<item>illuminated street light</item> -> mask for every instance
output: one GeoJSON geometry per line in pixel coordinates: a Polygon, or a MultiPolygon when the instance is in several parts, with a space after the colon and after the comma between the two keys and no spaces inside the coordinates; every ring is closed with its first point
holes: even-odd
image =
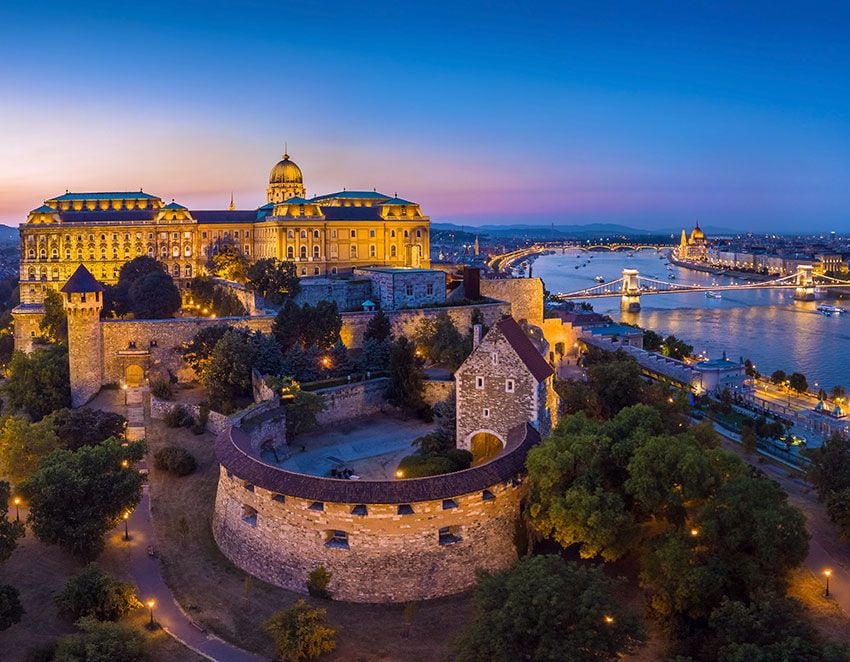
{"type": "Polygon", "coordinates": [[[150,613],[150,619],[148,627],[151,629],[155,628],[154,614],[153,610],[156,603],[154,599],[149,599],[146,603],[149,609],[150,613]]]}
{"type": "Polygon", "coordinates": [[[398,468],[395,472],[395,477],[399,479],[403,478],[404,477],[404,473],[403,470],[399,469],[398,468]]]}
{"type": "Polygon", "coordinates": [[[690,535],[693,537],[695,537],[699,536],[699,530],[696,528],[692,528],[690,531],[690,535]]]}
{"type": "Polygon", "coordinates": [[[128,523],[128,519],[130,514],[129,511],[125,511],[123,515],[124,522],[125,526],[124,540],[127,541],[129,540],[128,523]]]}
{"type": "Polygon", "coordinates": [[[129,467],[129,462],[127,459],[123,459],[121,463],[122,468],[126,468],[125,469],[129,467]]]}
{"type": "Polygon", "coordinates": [[[829,582],[830,577],[832,572],[829,568],[823,570],[823,573],[826,579],[825,592],[825,597],[830,597],[829,582]]]}
{"type": "Polygon", "coordinates": [[[14,504],[16,509],[16,521],[18,522],[20,521],[19,516],[19,508],[21,501],[20,497],[15,497],[13,501],[14,504]]]}
{"type": "Polygon", "coordinates": [[[615,621],[614,617],[610,615],[605,615],[604,618],[605,623],[609,625],[613,624],[615,621]]]}

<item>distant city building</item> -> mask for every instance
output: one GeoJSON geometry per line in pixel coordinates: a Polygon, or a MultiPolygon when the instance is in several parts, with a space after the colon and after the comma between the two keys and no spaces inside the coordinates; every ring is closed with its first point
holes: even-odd
{"type": "Polygon", "coordinates": [[[707,261],[708,257],[708,248],[706,238],[697,221],[689,236],[687,236],[683,228],[679,245],[676,249],[676,258],[687,261],[707,261]]]}
{"type": "Polygon", "coordinates": [[[66,193],[47,199],[44,204],[30,212],[25,223],[20,226],[21,252],[20,264],[21,302],[27,304],[41,303],[48,289],[59,289],[81,263],[103,284],[116,283],[121,266],[137,256],[146,255],[161,260],[179,284],[205,272],[209,257],[225,245],[237,246],[249,259],[274,258],[295,262],[300,276],[349,274],[357,266],[430,267],[430,221],[417,203],[373,191],[344,191],[307,198],[300,168],[286,154],[271,170],[265,204],[255,209],[236,210],[232,194],[229,208],[218,210],[191,210],[175,201],[165,204],[161,198],[141,191],[127,192],[66,193]]]}

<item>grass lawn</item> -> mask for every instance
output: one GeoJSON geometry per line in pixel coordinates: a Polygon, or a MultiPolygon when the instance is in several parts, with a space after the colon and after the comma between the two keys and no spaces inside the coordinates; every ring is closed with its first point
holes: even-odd
{"type": "MultiPolygon", "coordinates": [[[[32,648],[48,644],[62,636],[77,631],[73,624],[59,618],[53,603],[54,596],[61,591],[69,577],[79,572],[84,565],[55,546],[47,546],[37,541],[29,529],[10,559],[0,567],[0,583],[10,583],[18,589],[26,612],[21,622],[0,633],[0,658],[6,662],[22,662],[32,648]]],[[[147,622],[148,614],[145,609],[138,609],[126,618],[124,622],[141,628],[149,639],[151,659],[157,662],[202,662],[202,658],[188,650],[161,630],[152,633],[141,627],[147,622]]],[[[99,560],[99,564],[107,571],[112,571],[108,563],[99,560]]]]}
{"type": "MultiPolygon", "coordinates": [[[[197,435],[186,429],[168,429],[162,422],[148,419],[147,438],[151,453],[166,444],[176,444],[191,451],[198,461],[198,470],[188,477],[178,478],[152,469],[150,476],[154,523],[166,580],[187,613],[210,631],[243,648],[271,657],[274,651],[260,626],[275,611],[288,606],[304,596],[272,586],[248,575],[228,561],[219,551],[213,539],[210,525],[218,475],[218,465],[214,458],[212,434],[197,435]]],[[[405,637],[404,605],[367,605],[307,599],[310,603],[327,609],[328,623],[337,629],[337,649],[325,659],[365,660],[450,660],[449,643],[468,620],[472,610],[469,594],[420,603],[405,637]]]]}

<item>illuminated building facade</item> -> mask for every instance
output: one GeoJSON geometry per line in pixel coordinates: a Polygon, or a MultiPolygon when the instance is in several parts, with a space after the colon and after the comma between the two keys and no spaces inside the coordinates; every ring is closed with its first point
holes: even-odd
{"type": "Polygon", "coordinates": [[[707,261],[708,257],[708,244],[704,233],[697,222],[694,227],[689,236],[687,236],[683,228],[679,245],[676,250],[676,258],[691,261],[707,261]]]}
{"type": "Polygon", "coordinates": [[[286,154],[270,172],[266,203],[257,209],[252,209],[194,210],[144,192],[71,193],[55,196],[30,213],[21,228],[21,303],[40,304],[47,290],[60,288],[81,263],[101,282],[115,284],[121,266],[137,256],[148,255],[162,261],[179,284],[205,272],[209,257],[223,245],[236,245],[249,259],[274,258],[295,262],[299,276],[350,274],[356,266],[430,267],[429,238],[430,221],[417,203],[372,191],[345,191],[308,198],[300,169],[286,154]]]}

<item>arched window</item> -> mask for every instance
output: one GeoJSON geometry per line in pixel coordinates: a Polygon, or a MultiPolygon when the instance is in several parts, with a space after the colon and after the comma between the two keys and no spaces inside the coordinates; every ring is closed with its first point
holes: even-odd
{"type": "Polygon", "coordinates": [[[313,231],[313,236],[315,239],[319,239],[320,237],[320,233],[317,229],[313,231]]]}
{"type": "MultiPolygon", "coordinates": [[[[161,257],[163,258],[167,258],[168,256],[168,247],[166,246],[162,246],[161,249],[161,257]]],[[[126,253],[127,249],[125,249],[126,253]]]]}
{"type": "Polygon", "coordinates": [[[416,237],[421,239],[422,233],[420,229],[417,229],[416,232],[416,237]]]}
{"type": "Polygon", "coordinates": [[[172,253],[173,257],[177,258],[180,257],[180,246],[175,244],[172,248],[172,253]]]}
{"type": "Polygon", "coordinates": [[[184,256],[189,258],[192,254],[192,249],[190,245],[185,245],[184,248],[184,256]]]}
{"type": "Polygon", "coordinates": [[[404,230],[404,237],[405,239],[409,238],[409,232],[408,230],[404,230]]]}
{"type": "Polygon", "coordinates": [[[287,258],[290,259],[294,259],[294,250],[293,246],[288,246],[287,249],[287,258]]]}
{"type": "Polygon", "coordinates": [[[396,236],[396,232],[395,230],[391,230],[391,238],[395,238],[396,236]]]}
{"type": "Polygon", "coordinates": [[[307,257],[307,247],[305,246],[301,246],[300,249],[300,258],[302,259],[306,259],[307,257]]]}
{"type": "Polygon", "coordinates": [[[300,236],[302,239],[306,239],[307,238],[307,234],[306,230],[301,230],[300,235],[300,236]]]}
{"type": "Polygon", "coordinates": [[[35,255],[35,253],[34,249],[29,249],[28,252],[28,257],[32,259],[34,259],[35,255]]]}
{"type": "Polygon", "coordinates": [[[192,267],[190,264],[186,264],[184,270],[185,277],[190,278],[192,277],[192,267]]]}
{"type": "Polygon", "coordinates": [[[175,277],[179,277],[180,275],[180,265],[176,263],[173,267],[173,276],[175,277]]]}
{"type": "Polygon", "coordinates": [[[319,259],[320,255],[320,248],[318,245],[314,245],[316,246],[313,246],[313,258],[315,259],[319,259]]]}
{"type": "Polygon", "coordinates": [[[287,237],[290,239],[294,238],[294,234],[293,230],[288,230],[287,233],[287,237]]]}
{"type": "Polygon", "coordinates": [[[397,248],[395,245],[391,245],[390,250],[390,256],[393,258],[397,257],[397,248]]]}

